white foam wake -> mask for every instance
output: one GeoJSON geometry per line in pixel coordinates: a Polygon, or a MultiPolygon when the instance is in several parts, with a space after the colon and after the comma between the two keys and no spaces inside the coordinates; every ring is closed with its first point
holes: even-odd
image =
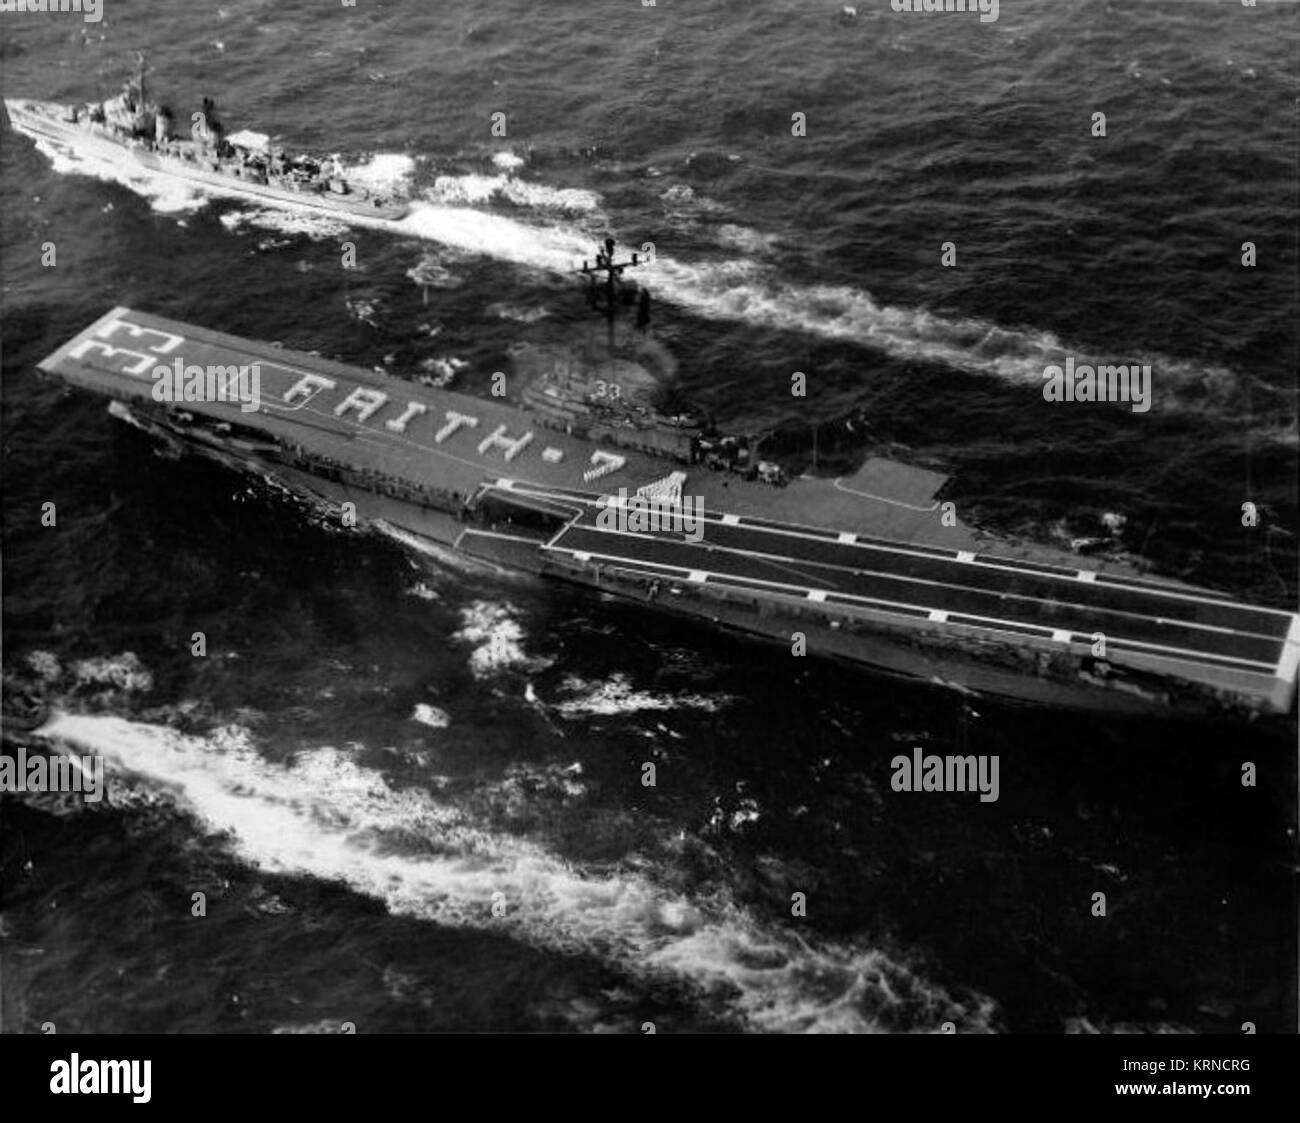
{"type": "Polygon", "coordinates": [[[351,182],[387,197],[401,197],[409,194],[416,169],[416,161],[406,153],[376,153],[364,161],[351,164],[340,160],[345,177],[351,182]]]}
{"type": "Polygon", "coordinates": [[[33,137],[36,149],[48,159],[56,173],[84,175],[123,186],[148,200],[152,209],[161,214],[183,214],[199,210],[206,205],[208,197],[175,177],[141,168],[125,166],[82,151],[74,153],[43,138],[33,137]]]}
{"type": "MultiPolygon", "coordinates": [[[[1005,327],[983,319],[943,317],[924,308],[882,305],[868,292],[846,285],[796,285],[781,279],[779,268],[748,257],[690,264],[658,251],[640,276],[656,295],[706,318],[739,322],[758,327],[810,334],[867,346],[904,360],[938,364],[1023,385],[1041,385],[1043,368],[1073,355],[1076,363],[1150,363],[1158,385],[1232,384],[1233,376],[1226,368],[1149,353],[1121,352],[1103,354],[1062,341],[1049,332],[1005,327]]],[[[467,207],[416,202],[407,216],[395,225],[404,233],[538,270],[566,274],[594,253],[595,236],[564,224],[540,225],[467,207]]],[[[744,239],[764,258],[769,249],[753,231],[744,239]]],[[[736,245],[740,228],[726,227],[725,241],[736,245]]]]}
{"type": "Polygon", "coordinates": [[[595,682],[585,681],[575,675],[566,675],[560,689],[569,696],[553,704],[553,709],[562,716],[573,717],[584,715],[607,716],[652,711],[671,711],[690,709],[712,713],[724,708],[730,700],[725,696],[682,693],[653,693],[635,689],[626,674],[615,671],[608,679],[595,682]]]}
{"type": "Polygon", "coordinates": [[[336,881],[384,903],[390,911],[449,926],[497,930],[544,949],[598,956],[637,977],[672,977],[709,999],[710,1005],[753,1029],[874,1032],[898,1024],[919,1031],[937,1031],[944,1019],[964,1023],[961,1028],[987,1028],[992,1005],[983,1001],[969,1016],[944,993],[878,950],[808,944],[779,920],[765,922],[726,902],[700,904],[658,888],[639,874],[584,874],[534,843],[484,830],[456,808],[420,791],[391,789],[383,777],[330,747],[299,754],[292,767],[269,763],[255,750],[246,732],[232,726],[203,739],[115,717],[56,714],[39,733],[105,757],[109,801],[130,789],[121,778],[128,772],[227,841],[237,858],[266,872],[336,881]],[[505,906],[504,915],[493,915],[494,893],[505,906]]]}
{"type": "Polygon", "coordinates": [[[317,212],[266,207],[249,210],[231,211],[221,216],[221,222],[224,228],[232,232],[237,232],[246,227],[255,227],[289,236],[305,236],[314,241],[332,240],[342,237],[348,230],[347,224],[332,216],[317,212]]]}
{"type": "Polygon", "coordinates": [[[524,630],[512,605],[478,600],[461,610],[462,627],[454,634],[456,639],[474,645],[468,662],[476,678],[485,678],[510,668],[521,668],[534,671],[548,667],[553,660],[527,656],[524,649],[524,630]]]}
{"type": "Polygon", "coordinates": [[[507,215],[496,214],[471,207],[416,200],[405,217],[387,225],[408,236],[437,242],[456,249],[539,270],[569,273],[583,256],[592,257],[592,237],[574,229],[558,225],[543,226],[531,224],[507,215]]]}
{"type": "Polygon", "coordinates": [[[543,183],[521,179],[509,172],[494,175],[470,174],[438,176],[427,196],[433,202],[469,205],[483,204],[496,199],[506,201],[522,208],[580,214],[594,212],[600,207],[600,197],[594,192],[579,188],[558,188],[543,183]]]}
{"type": "MultiPolygon", "coordinates": [[[[1095,348],[1073,346],[1048,332],[1002,326],[983,319],[942,317],[924,308],[882,305],[868,291],[845,285],[796,285],[783,280],[777,267],[746,257],[718,262],[688,263],[659,252],[642,276],[658,296],[705,317],[847,341],[874,348],[899,359],[937,364],[1022,385],[1041,384],[1043,368],[1073,355],[1076,363],[1150,363],[1157,386],[1231,386],[1237,380],[1227,368],[1157,354],[1128,352],[1097,353],[1095,348]]],[[[558,223],[536,224],[474,207],[498,196],[535,211],[589,211],[600,205],[596,195],[521,181],[505,171],[501,175],[444,177],[398,221],[329,215],[333,221],[388,230],[538,270],[568,275],[583,258],[591,258],[597,233],[558,223]]],[[[71,157],[40,140],[36,143],[58,171],[88,174],[118,183],[145,196],[159,212],[184,211],[204,206],[205,196],[172,177],[139,170],[126,173],[120,166],[90,157],[71,157]]],[[[348,172],[384,191],[401,191],[414,169],[409,156],[381,154],[348,172]]],[[[764,236],[748,228],[722,226],[719,236],[723,245],[766,258],[769,246],[764,236]]],[[[281,231],[286,226],[267,215],[264,224],[281,231]]],[[[222,196],[249,201],[234,192],[222,196]]]]}
{"type": "Polygon", "coordinates": [[[1070,345],[1047,331],[1006,328],[982,319],[943,317],[921,307],[891,306],[879,303],[870,293],[844,285],[800,286],[783,281],[776,270],[749,260],[691,265],[661,255],[646,269],[645,282],[662,296],[708,318],[739,321],[757,327],[801,332],[871,347],[899,359],[938,364],[962,371],[981,373],[1015,384],[1041,385],[1044,367],[1073,356],[1076,363],[1151,363],[1156,385],[1219,384],[1233,379],[1228,369],[1142,352],[1097,353],[1095,349],[1070,345]]]}

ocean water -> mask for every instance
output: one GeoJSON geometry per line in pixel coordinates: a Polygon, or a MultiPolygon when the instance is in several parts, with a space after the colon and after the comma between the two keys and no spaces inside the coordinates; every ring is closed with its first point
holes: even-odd
{"type": "Polygon", "coordinates": [[[461,359],[461,387],[483,392],[512,342],[555,343],[583,329],[585,309],[569,271],[608,230],[629,247],[654,242],[655,331],[678,358],[681,394],[735,429],[775,429],[787,454],[838,472],[877,452],[947,471],[962,517],[1002,534],[1045,542],[1100,535],[1107,511],[1128,519],[1112,549],[1167,573],[1276,606],[1296,607],[1296,5],[1217,2],[1003,0],[998,20],[785,1],[396,3],[342,6],[233,0],[218,7],[104,0],[105,19],[7,14],[0,43],[3,95],[86,101],[116,90],[137,48],[150,49],[153,88],[186,113],[208,92],[225,121],[341,156],[358,177],[407,190],[417,203],[395,231],[205,198],[0,135],[6,709],[43,700],[55,735],[107,761],[106,800],[3,795],[3,1028],[101,1032],[485,1030],[939,1032],[1191,1032],[1293,1029],[1296,1012],[1294,726],[1088,716],[960,696],[788,655],[318,523],[290,498],[210,464],[175,458],[93,400],[36,377],[35,361],[116,302],[397,371],[461,359]],[[1064,357],[1152,364],[1151,412],[1043,404],[1041,368],[1064,357]],[[1001,799],[893,793],[888,761],[912,748],[1000,755],[1001,799]],[[809,373],[810,398],[791,406],[790,371],[809,373]],[[1259,505],[1261,526],[1241,527],[1244,501],[1259,505]],[[1259,766],[1259,787],[1241,787],[1243,761],[1259,766]],[[1241,268],[1242,242],[1257,244],[1258,267],[1241,268]],[[41,527],[42,503],[57,503],[58,527],[41,527]],[[338,266],[349,239],[359,268],[338,266]]]}

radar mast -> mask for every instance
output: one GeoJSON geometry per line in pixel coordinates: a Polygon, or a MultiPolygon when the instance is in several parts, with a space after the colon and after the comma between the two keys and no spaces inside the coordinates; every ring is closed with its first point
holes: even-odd
{"type": "Polygon", "coordinates": [[[643,331],[648,326],[650,299],[648,291],[634,283],[624,284],[623,273],[627,270],[645,264],[637,252],[621,261],[615,259],[615,238],[607,236],[602,247],[597,248],[594,265],[585,259],[579,271],[588,278],[588,304],[602,312],[608,324],[608,346],[611,357],[616,350],[615,323],[620,305],[637,303],[636,329],[643,331]]]}

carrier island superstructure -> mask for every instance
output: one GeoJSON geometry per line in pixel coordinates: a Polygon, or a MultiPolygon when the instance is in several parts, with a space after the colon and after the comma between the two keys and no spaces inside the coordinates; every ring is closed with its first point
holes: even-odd
{"type": "MultiPolygon", "coordinates": [[[[690,617],[791,647],[802,637],[808,651],[962,690],[1056,705],[1237,714],[1285,713],[1294,707],[1300,648],[1300,616],[1049,548],[1003,546],[942,512],[936,497],[944,475],[872,458],[852,477],[789,479],[768,463],[721,471],[707,436],[687,426],[612,419],[553,377],[537,379],[512,400],[473,396],[117,306],[39,363],[41,370],[113,401],[113,409],[159,435],[280,484],[328,511],[352,503],[358,525],[379,526],[399,537],[640,604],[647,611],[690,617]],[[260,370],[260,400],[253,411],[234,401],[158,402],[153,371],[179,363],[183,367],[260,370]],[[672,517],[646,522],[646,507],[670,512],[690,499],[700,520],[689,534],[672,517]]],[[[612,246],[598,259],[613,294],[612,246]]]]}

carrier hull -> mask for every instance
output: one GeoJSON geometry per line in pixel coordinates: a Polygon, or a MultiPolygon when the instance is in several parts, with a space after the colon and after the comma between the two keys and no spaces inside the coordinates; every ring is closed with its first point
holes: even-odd
{"type": "Polygon", "coordinates": [[[1293,708],[1300,651],[1300,616],[1246,603],[1222,594],[1043,549],[1002,549],[915,494],[881,494],[891,480],[916,483],[905,469],[882,462],[866,480],[800,479],[781,489],[676,464],[543,427],[540,418],[508,403],[461,394],[117,307],[40,363],[41,370],[120,403],[115,408],[159,434],[279,483],[334,517],[389,532],[417,550],[425,546],[734,631],[955,689],[1045,704],[1136,711],[1180,710],[1232,714],[1286,713],[1293,708]],[[154,373],[177,366],[259,369],[261,401],[158,401],[154,373]],[[676,506],[660,504],[661,523],[647,526],[640,496],[663,494],[666,479],[677,481],[676,506]]]}

